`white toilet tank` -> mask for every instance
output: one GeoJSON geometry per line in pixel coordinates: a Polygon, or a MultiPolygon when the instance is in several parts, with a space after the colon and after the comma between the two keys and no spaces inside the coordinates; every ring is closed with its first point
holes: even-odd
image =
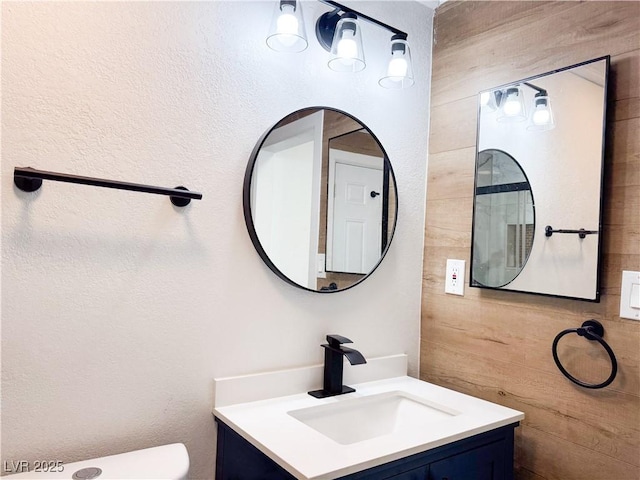
{"type": "Polygon", "coordinates": [[[144,480],[186,480],[189,468],[189,457],[185,446],[180,443],[173,444],[156,447],[61,465],[65,468],[61,471],[53,472],[34,471],[14,474],[0,477],[2,480],[9,479],[60,480],[64,479],[73,480],[144,480]]]}

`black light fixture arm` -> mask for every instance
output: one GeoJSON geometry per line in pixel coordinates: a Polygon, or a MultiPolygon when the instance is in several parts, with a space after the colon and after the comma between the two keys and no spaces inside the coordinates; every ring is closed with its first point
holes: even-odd
{"type": "Polygon", "coordinates": [[[537,97],[542,96],[548,96],[548,94],[546,90],[528,82],[523,82],[523,84],[537,91],[538,92],[535,96],[537,97]]]}
{"type": "Polygon", "coordinates": [[[46,180],[87,185],[148,193],[164,195],[170,196],[171,201],[174,205],[182,207],[188,205],[192,199],[202,200],[202,193],[190,191],[184,187],[168,188],[125,182],[73,175],[61,173],[40,170],[29,167],[15,167],[14,172],[14,183],[20,190],[31,192],[38,190],[42,184],[42,180],[46,180]]]}
{"type": "Polygon", "coordinates": [[[408,34],[394,27],[384,23],[378,20],[339,3],[331,0],[319,0],[320,2],[335,8],[337,10],[332,13],[336,13],[340,11],[346,13],[352,13],[356,15],[359,19],[362,19],[379,26],[391,32],[396,35],[401,35],[406,41],[408,34]]]}

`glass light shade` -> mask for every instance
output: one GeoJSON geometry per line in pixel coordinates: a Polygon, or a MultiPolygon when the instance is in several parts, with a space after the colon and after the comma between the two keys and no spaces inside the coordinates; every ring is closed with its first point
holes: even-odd
{"type": "Polygon", "coordinates": [[[278,0],[272,18],[269,34],[266,40],[267,45],[273,50],[281,52],[300,52],[306,49],[308,45],[300,1],[292,0],[278,0]]]}
{"type": "Polygon", "coordinates": [[[555,125],[553,114],[549,97],[543,95],[534,97],[533,107],[530,114],[529,123],[527,126],[527,130],[538,131],[545,131],[553,129],[555,125]]]}
{"type": "Polygon", "coordinates": [[[393,89],[406,88],[412,86],[414,82],[410,50],[407,41],[403,38],[398,38],[394,36],[391,41],[391,54],[387,66],[378,83],[383,87],[393,89]]]}
{"type": "Polygon", "coordinates": [[[497,119],[499,122],[522,121],[526,120],[527,118],[524,100],[524,95],[521,87],[518,86],[514,87],[508,87],[502,96],[500,110],[497,119]]]}
{"type": "Polygon", "coordinates": [[[487,109],[490,111],[494,111],[497,109],[496,98],[496,93],[498,92],[492,91],[486,91],[480,93],[480,105],[482,109],[487,109]]]}
{"type": "Polygon", "coordinates": [[[363,70],[366,66],[363,49],[359,23],[355,15],[350,13],[345,13],[337,23],[333,39],[331,50],[331,57],[328,63],[329,69],[340,72],[357,72],[363,70]]]}

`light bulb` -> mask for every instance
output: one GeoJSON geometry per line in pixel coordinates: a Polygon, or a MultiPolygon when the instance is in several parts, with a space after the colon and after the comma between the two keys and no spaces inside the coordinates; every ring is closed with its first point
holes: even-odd
{"type": "Polygon", "coordinates": [[[281,11],[284,12],[277,18],[277,33],[279,36],[279,41],[284,45],[288,47],[292,46],[297,40],[299,25],[297,19],[293,13],[294,9],[293,5],[282,5],[281,11]]]}
{"type": "Polygon", "coordinates": [[[282,13],[279,17],[277,21],[277,34],[287,34],[294,35],[298,33],[298,21],[293,13],[294,9],[293,5],[283,5],[281,9],[282,13]]]}
{"type": "Polygon", "coordinates": [[[348,64],[353,63],[353,59],[357,57],[358,53],[358,49],[357,44],[355,40],[355,31],[351,30],[345,29],[341,38],[337,46],[337,56],[341,58],[344,63],[348,64]]]}
{"type": "Polygon", "coordinates": [[[399,81],[407,75],[408,68],[408,64],[402,53],[402,52],[397,51],[392,53],[393,54],[388,66],[387,75],[393,80],[399,81]]]}
{"type": "Polygon", "coordinates": [[[535,125],[545,125],[549,123],[550,117],[550,113],[548,109],[544,106],[538,106],[533,114],[532,120],[535,125]]]}
{"type": "Polygon", "coordinates": [[[504,111],[505,115],[510,116],[515,116],[520,114],[521,110],[521,105],[517,98],[510,96],[507,100],[504,105],[504,111]]]}

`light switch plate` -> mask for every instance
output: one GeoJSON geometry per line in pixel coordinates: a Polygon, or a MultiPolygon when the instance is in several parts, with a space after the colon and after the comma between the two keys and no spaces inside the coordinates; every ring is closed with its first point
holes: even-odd
{"type": "Polygon", "coordinates": [[[620,317],[635,320],[640,320],[640,272],[630,271],[622,271],[622,281],[620,307],[620,317]]]}
{"type": "Polygon", "coordinates": [[[447,293],[464,296],[464,294],[465,260],[447,259],[446,266],[445,291],[447,293]]]}
{"type": "Polygon", "coordinates": [[[317,278],[326,278],[325,263],[325,254],[317,254],[317,278]]]}

